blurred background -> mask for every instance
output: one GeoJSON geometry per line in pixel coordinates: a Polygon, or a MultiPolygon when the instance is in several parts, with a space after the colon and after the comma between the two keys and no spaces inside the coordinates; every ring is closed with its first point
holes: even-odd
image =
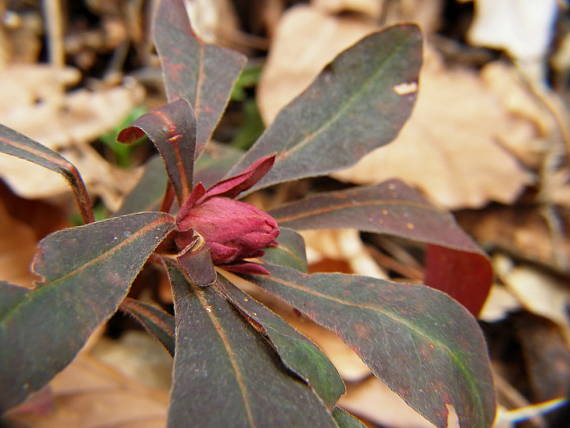
{"type": "MultiPolygon", "coordinates": [[[[302,91],[332,58],[368,33],[402,22],[415,22],[421,27],[425,40],[419,95],[412,117],[394,142],[368,155],[355,166],[326,178],[303,180],[252,196],[252,201],[267,208],[317,190],[334,190],[357,184],[374,184],[396,176],[421,190],[433,204],[453,212],[458,222],[490,255],[495,271],[495,284],[479,319],[489,343],[499,404],[496,427],[569,427],[570,415],[565,399],[570,391],[570,157],[570,130],[568,112],[570,98],[570,16],[567,1],[549,0],[187,0],[187,9],[197,33],[207,42],[220,44],[246,54],[250,61],[235,86],[228,109],[213,138],[240,150],[249,148],[282,107],[302,91]]],[[[0,122],[60,152],[79,168],[94,199],[98,218],[105,218],[120,207],[124,196],[139,181],[144,163],[155,153],[149,142],[126,147],[114,141],[119,129],[165,101],[159,62],[152,43],[150,21],[157,0],[0,0],[0,122]]],[[[51,389],[15,414],[14,426],[165,426],[171,358],[129,319],[119,314],[97,333],[81,356],[52,382],[51,389]]],[[[34,282],[28,268],[38,240],[57,229],[80,223],[65,182],[55,174],[34,165],[0,154],[0,279],[30,285],[34,282]]],[[[304,233],[312,271],[339,271],[420,283],[423,276],[423,249],[401,240],[343,230],[304,233]]],[[[432,427],[372,376],[366,366],[337,337],[284,308],[275,308],[326,351],[347,383],[348,392],[339,403],[373,427],[432,427]]],[[[149,269],[137,280],[131,293],[169,307],[173,299],[161,273],[149,269]]]]}

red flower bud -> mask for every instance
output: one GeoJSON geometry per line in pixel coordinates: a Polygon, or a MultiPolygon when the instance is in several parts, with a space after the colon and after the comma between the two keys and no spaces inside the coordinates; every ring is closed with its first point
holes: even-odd
{"type": "Polygon", "coordinates": [[[176,238],[177,246],[182,249],[193,241],[193,231],[198,232],[209,246],[213,264],[229,264],[244,258],[263,256],[263,249],[277,244],[275,240],[279,234],[279,229],[275,220],[266,213],[249,204],[223,197],[212,197],[188,210],[183,217],[178,219],[178,229],[181,233],[176,238]]]}
{"type": "MultiPolygon", "coordinates": [[[[192,251],[192,247],[197,241],[196,233],[200,234],[208,247],[212,261],[215,265],[224,265],[225,269],[241,273],[258,274],[266,274],[270,273],[261,265],[245,261],[241,259],[263,256],[265,248],[277,245],[276,239],[279,234],[279,229],[275,220],[266,213],[249,204],[231,199],[255,185],[272,168],[276,156],[271,155],[259,159],[240,173],[219,182],[206,190],[201,182],[197,184],[178,212],[177,219],[178,232],[175,238],[176,245],[180,251],[192,251]]],[[[184,265],[193,272],[188,254],[192,257],[192,253],[185,253],[184,265]]],[[[196,281],[202,280],[201,276],[196,281]]]]}

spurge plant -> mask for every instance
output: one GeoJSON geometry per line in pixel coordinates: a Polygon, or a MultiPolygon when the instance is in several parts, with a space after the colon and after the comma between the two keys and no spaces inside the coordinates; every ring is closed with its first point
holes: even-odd
{"type": "Polygon", "coordinates": [[[301,95],[287,106],[246,154],[209,141],[246,59],[239,54],[201,41],[192,31],[182,0],[161,0],[154,19],[154,35],[165,78],[168,104],[143,116],[119,134],[119,141],[127,142],[146,136],[154,143],[164,163],[150,160],[146,173],[114,217],[94,223],[89,196],[75,167],[58,154],[6,127],[0,127],[0,150],[58,172],[70,182],[86,225],[52,233],[41,241],[32,268],[42,279],[31,289],[0,281],[0,412],[6,412],[40,389],[72,361],[95,328],[120,309],[134,316],[175,358],[168,422],[170,427],[338,427],[361,426],[359,421],[335,405],[346,389],[336,369],[319,348],[262,303],[258,296],[270,295],[341,337],[388,387],[433,424],[443,428],[452,409],[463,427],[489,427],[494,419],[495,403],[486,346],[475,317],[487,294],[491,278],[489,261],[473,242],[459,229],[450,215],[431,206],[418,192],[397,180],[370,186],[313,195],[266,212],[238,199],[254,191],[290,180],[323,175],[353,164],[366,153],[393,140],[411,112],[415,100],[421,57],[421,36],[415,25],[398,25],[366,37],[333,60],[301,95]],[[308,274],[303,240],[295,230],[350,227],[426,243],[426,286],[337,273],[308,274]],[[127,297],[130,285],[148,262],[166,269],[174,297],[174,316],[154,305],[127,297]],[[162,175],[168,183],[159,193],[153,190],[162,175]]]}

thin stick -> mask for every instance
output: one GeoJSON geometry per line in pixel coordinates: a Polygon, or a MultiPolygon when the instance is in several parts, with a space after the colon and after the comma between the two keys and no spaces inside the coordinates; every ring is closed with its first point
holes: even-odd
{"type": "Polygon", "coordinates": [[[47,27],[49,60],[52,65],[59,68],[63,68],[65,64],[65,54],[63,37],[64,37],[62,13],[61,8],[61,0],[43,0],[43,6],[44,14],[47,27]]]}

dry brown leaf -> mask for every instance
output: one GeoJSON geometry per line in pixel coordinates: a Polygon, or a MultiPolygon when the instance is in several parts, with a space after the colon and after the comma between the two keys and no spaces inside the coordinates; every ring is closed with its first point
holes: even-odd
{"type": "MultiPolygon", "coordinates": [[[[7,96],[0,102],[0,122],[61,153],[77,166],[90,190],[102,196],[110,209],[118,208],[122,194],[130,189],[137,178],[137,174],[125,173],[104,161],[87,143],[113,128],[142,100],[142,89],[137,84],[111,88],[101,88],[96,91],[82,89],[66,94],[59,93],[58,85],[53,85],[54,80],[64,86],[78,77],[74,70],[65,69],[58,71],[41,66],[33,67],[14,67],[0,73],[0,82],[4,82],[0,88],[6,87],[7,96]]],[[[48,197],[66,192],[68,188],[64,180],[56,174],[28,162],[5,155],[0,155],[0,167],[1,175],[15,192],[26,198],[48,197]]]]}
{"type": "Polygon", "coordinates": [[[492,287],[478,318],[479,319],[486,322],[496,322],[505,319],[509,313],[519,310],[521,306],[518,300],[505,287],[495,284],[492,287]]]}
{"type": "Polygon", "coordinates": [[[532,313],[542,316],[552,321],[562,328],[567,340],[570,345],[570,320],[567,309],[570,304],[570,289],[567,284],[551,276],[530,267],[521,266],[513,268],[510,272],[501,275],[501,280],[504,282],[511,293],[516,296],[525,308],[532,313]]]}
{"type": "Polygon", "coordinates": [[[172,359],[163,346],[146,332],[133,330],[125,333],[117,340],[113,340],[103,337],[96,343],[90,351],[91,355],[112,367],[119,372],[130,378],[136,379],[148,387],[166,390],[170,389],[171,381],[172,359]]]}
{"type": "MultiPolygon", "coordinates": [[[[479,207],[492,200],[507,203],[513,202],[525,185],[533,182],[533,175],[522,168],[517,160],[496,142],[515,147],[523,159],[528,158],[533,167],[544,150],[542,139],[549,125],[544,112],[536,107],[534,101],[524,98],[524,107],[511,100],[522,100],[519,85],[516,98],[510,93],[494,93],[493,86],[501,86],[505,76],[509,78],[514,75],[511,69],[492,65],[485,73],[485,81],[477,73],[464,69],[447,69],[434,51],[428,48],[422,73],[419,97],[413,115],[395,142],[370,154],[354,167],[336,174],[335,177],[361,184],[375,183],[394,177],[399,177],[424,190],[433,201],[448,208],[479,207]]],[[[270,122],[282,107],[305,88],[323,66],[341,50],[377,28],[354,18],[334,17],[308,7],[298,7],[290,10],[282,20],[260,83],[259,98],[260,109],[266,122],[270,122]]]]}
{"type": "Polygon", "coordinates": [[[381,16],[383,10],[386,6],[384,0],[313,0],[312,3],[315,7],[320,9],[328,13],[334,14],[348,11],[361,13],[377,19],[381,16]]]}
{"type": "MultiPolygon", "coordinates": [[[[523,258],[544,264],[563,273],[570,273],[570,261],[565,257],[559,257],[559,254],[565,255],[570,254],[570,240],[561,235],[561,248],[557,248],[555,239],[553,239],[544,218],[537,209],[518,207],[514,208],[508,207],[493,207],[481,212],[464,212],[457,214],[460,225],[478,241],[483,245],[498,247],[523,258]]],[[[570,212],[561,214],[563,224],[570,224],[570,212]]]]}
{"type": "Polygon", "coordinates": [[[279,111],[283,107],[304,89],[314,78],[323,66],[334,58],[337,53],[351,45],[361,38],[376,30],[377,26],[370,23],[365,23],[354,17],[338,17],[330,16],[320,10],[306,6],[297,6],[288,10],[283,16],[278,27],[258,88],[258,101],[261,113],[266,123],[270,123],[279,111]]]}
{"type": "Polygon", "coordinates": [[[422,189],[433,202],[450,209],[469,207],[478,208],[492,200],[507,204],[513,202],[525,186],[533,182],[533,176],[522,168],[513,156],[496,143],[511,133],[521,134],[507,111],[500,103],[501,99],[487,87],[477,74],[464,69],[446,69],[433,51],[427,49],[424,66],[421,75],[419,96],[412,116],[394,142],[369,154],[353,167],[335,174],[337,178],[362,184],[380,182],[393,177],[398,177],[422,189]]]}
{"type": "Polygon", "coordinates": [[[364,246],[357,230],[351,229],[336,229],[334,230],[322,230],[302,231],[301,233],[305,241],[308,261],[310,265],[320,262],[325,258],[344,261],[349,265],[352,273],[374,277],[376,278],[387,279],[387,275],[382,270],[370,255],[364,246]]]}
{"type": "Polygon", "coordinates": [[[27,405],[28,412],[19,412],[16,408],[8,414],[9,420],[38,428],[83,427],[131,427],[165,427],[169,391],[147,388],[135,380],[122,375],[93,358],[83,354],[50,382],[50,405],[33,412],[33,405],[27,405]]]}
{"type": "Polygon", "coordinates": [[[34,255],[37,241],[33,230],[25,224],[13,218],[8,212],[2,200],[0,198],[0,280],[7,281],[17,284],[31,287],[35,278],[30,271],[29,266],[34,255]]]}
{"type": "Polygon", "coordinates": [[[435,426],[413,410],[397,395],[393,392],[384,384],[374,377],[371,377],[355,385],[349,385],[346,395],[339,400],[339,405],[353,413],[375,423],[393,428],[432,428],[435,426]]]}

